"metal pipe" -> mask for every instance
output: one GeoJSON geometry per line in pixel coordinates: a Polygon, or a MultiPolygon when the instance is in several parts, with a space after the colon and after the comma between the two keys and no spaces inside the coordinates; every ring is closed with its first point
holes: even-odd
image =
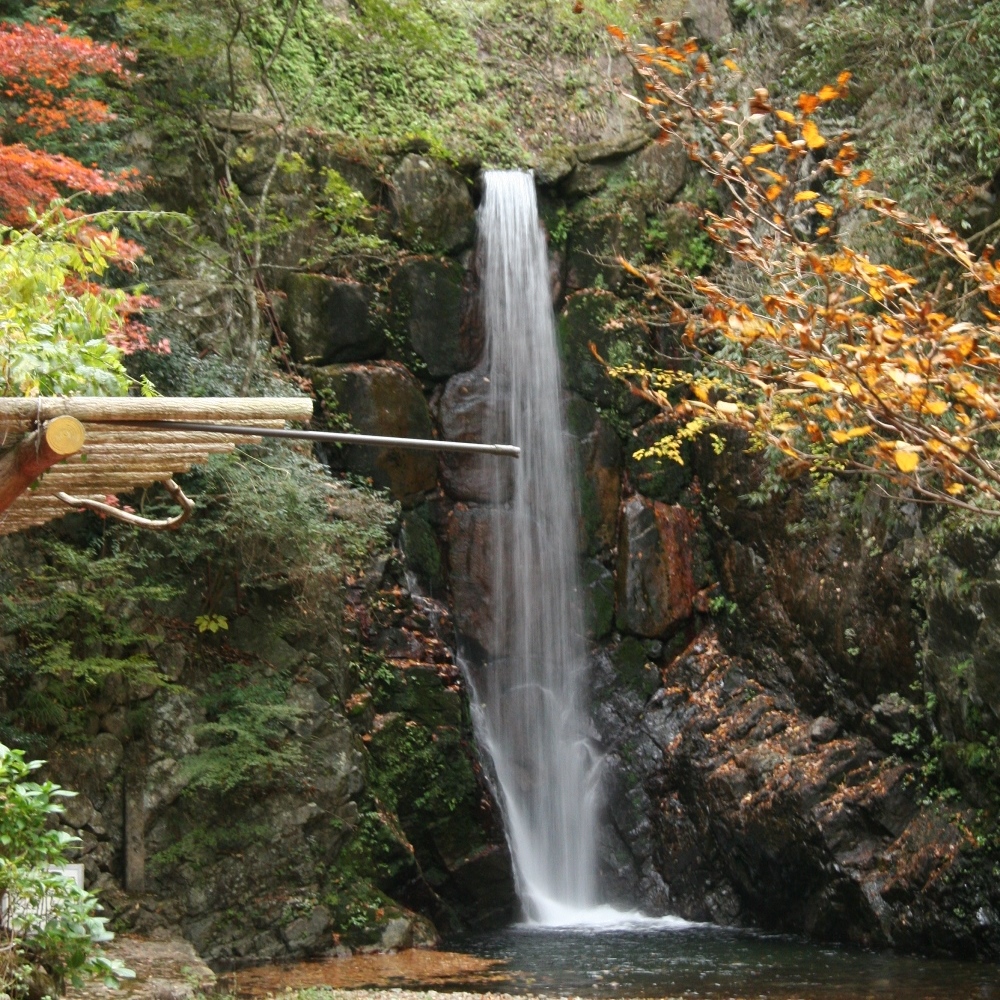
{"type": "MultiPolygon", "coordinates": [[[[156,421],[141,421],[142,428],[146,428],[293,439],[384,447],[395,447],[422,450],[444,451],[464,453],[482,453],[515,458],[520,458],[521,448],[512,445],[471,442],[458,442],[411,438],[389,437],[349,433],[255,427],[244,425],[223,425],[185,421],[160,420],[156,421]]],[[[111,421],[99,420],[87,420],[88,424],[136,423],[128,420],[111,421]]]]}

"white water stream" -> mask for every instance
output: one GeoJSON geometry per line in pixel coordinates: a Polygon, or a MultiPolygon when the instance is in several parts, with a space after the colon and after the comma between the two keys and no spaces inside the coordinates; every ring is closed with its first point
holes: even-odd
{"type": "Polygon", "coordinates": [[[494,631],[491,660],[475,681],[473,696],[478,735],[493,763],[520,895],[528,919],[543,924],[603,924],[624,916],[598,903],[597,865],[600,759],[588,735],[586,686],[587,664],[577,564],[575,486],[561,400],[560,369],[550,291],[546,243],[538,218],[533,178],[528,173],[491,171],[485,174],[485,194],[479,213],[483,309],[486,332],[491,422],[485,440],[509,441],[522,447],[510,494],[508,462],[496,462],[495,501],[493,511],[494,631]]]}

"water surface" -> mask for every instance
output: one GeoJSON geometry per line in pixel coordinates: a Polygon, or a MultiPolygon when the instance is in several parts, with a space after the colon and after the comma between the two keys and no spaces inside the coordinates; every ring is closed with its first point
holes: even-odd
{"type": "Polygon", "coordinates": [[[449,941],[449,951],[375,955],[242,971],[231,985],[243,996],[255,997],[289,988],[324,985],[339,988],[395,988],[592,997],[596,999],[664,997],[755,1000],[1000,1000],[1000,970],[997,966],[909,957],[847,948],[818,946],[797,939],[698,925],[654,922],[587,929],[517,926],[504,931],[449,941]]]}

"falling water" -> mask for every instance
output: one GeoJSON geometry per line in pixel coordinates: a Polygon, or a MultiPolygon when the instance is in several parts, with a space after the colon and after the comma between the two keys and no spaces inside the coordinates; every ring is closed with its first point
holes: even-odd
{"type": "Polygon", "coordinates": [[[577,574],[576,511],[570,449],[562,411],[560,377],[545,239],[538,220],[534,183],[527,173],[491,171],[486,174],[484,200],[479,212],[483,310],[486,332],[491,421],[487,440],[509,440],[523,448],[510,484],[510,464],[497,462],[492,527],[495,607],[492,656],[473,686],[479,738],[490,755],[498,786],[521,898],[530,919],[543,923],[574,922],[597,905],[596,856],[599,760],[587,736],[586,658],[577,574]]]}

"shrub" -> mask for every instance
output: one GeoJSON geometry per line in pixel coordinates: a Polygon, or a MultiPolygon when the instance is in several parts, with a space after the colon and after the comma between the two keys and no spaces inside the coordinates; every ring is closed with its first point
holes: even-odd
{"type": "Polygon", "coordinates": [[[25,995],[33,981],[36,988],[48,975],[60,990],[67,982],[77,985],[88,975],[100,975],[108,986],[135,974],[100,952],[99,945],[113,938],[104,918],[95,915],[98,899],[53,868],[65,863],[65,849],[78,839],[63,831],[47,828],[48,816],[64,811],[58,800],[76,794],[50,782],[36,782],[28,779],[45,762],[25,761],[23,752],[0,745],[0,893],[3,897],[0,931],[0,990],[16,997],[25,995]]]}

